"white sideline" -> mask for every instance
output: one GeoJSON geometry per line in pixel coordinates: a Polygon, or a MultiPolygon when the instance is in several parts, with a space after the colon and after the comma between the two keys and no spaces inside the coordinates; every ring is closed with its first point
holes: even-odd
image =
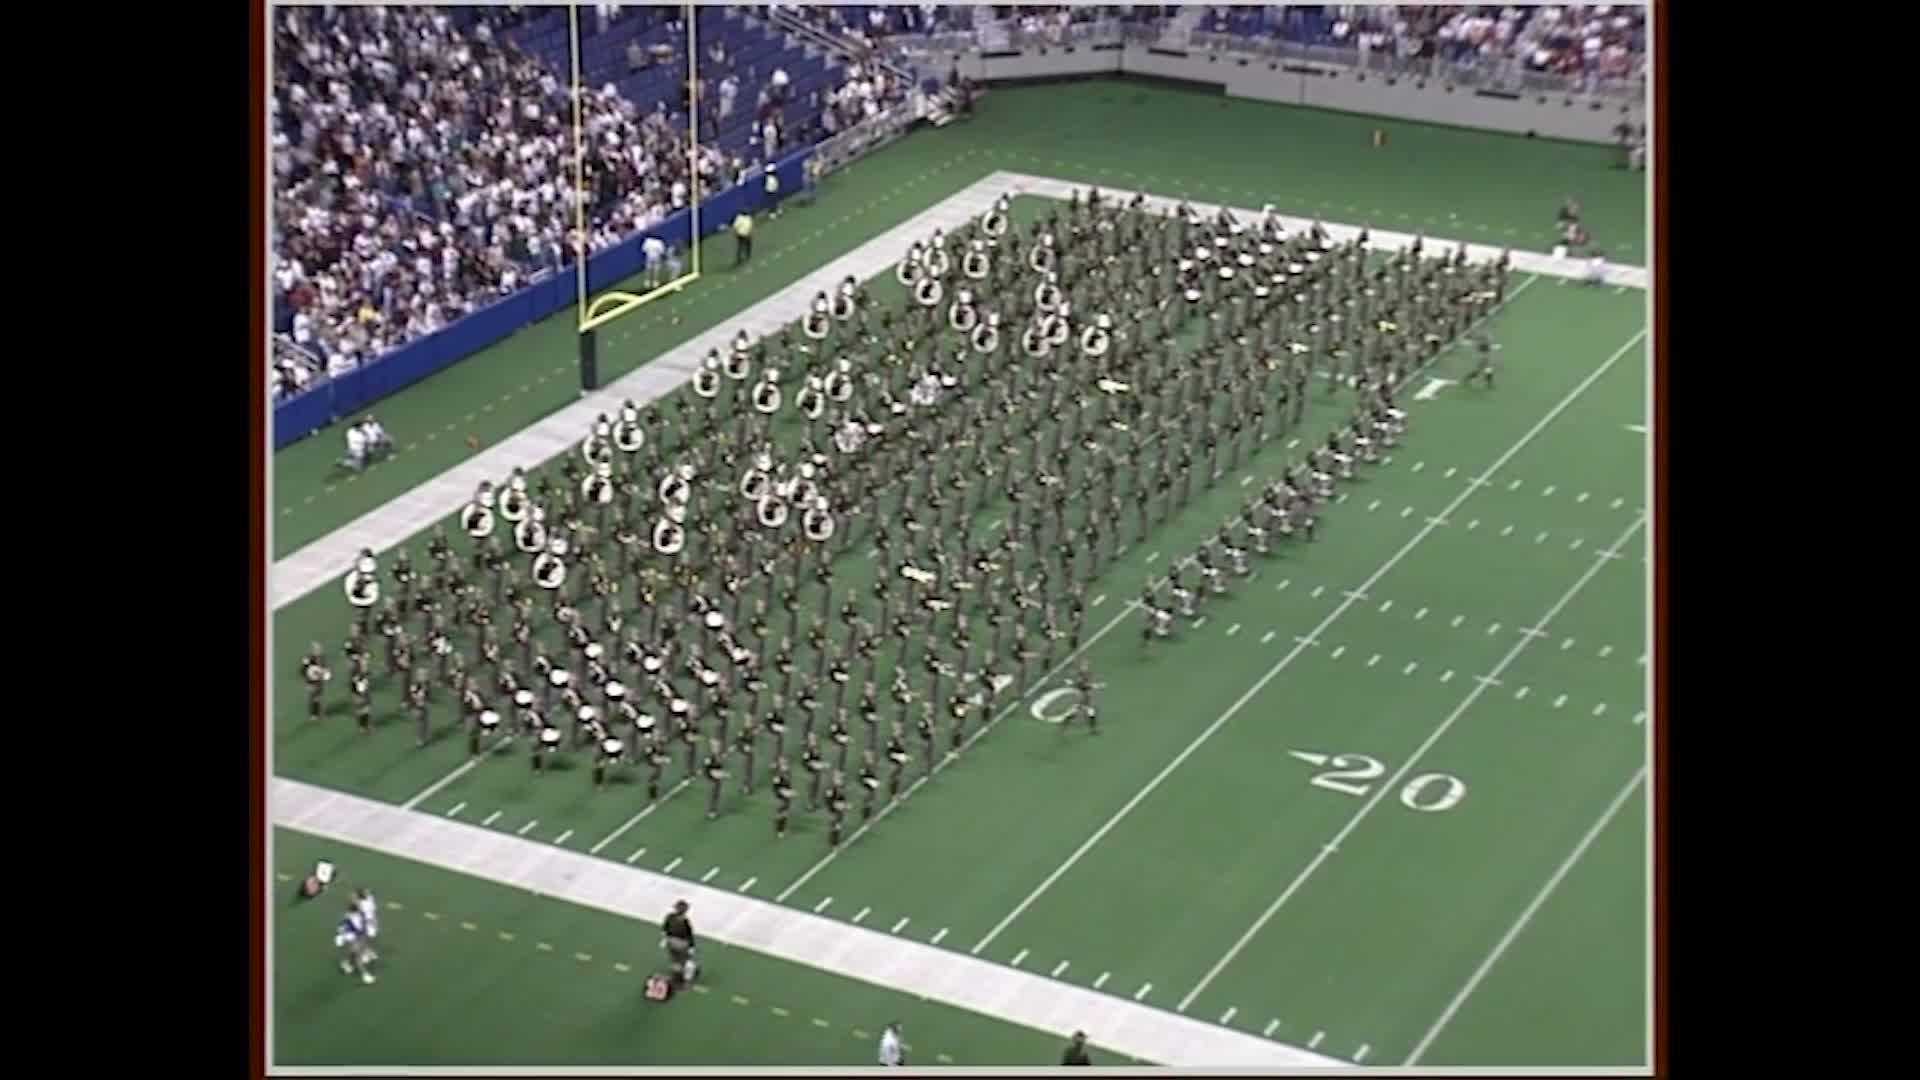
{"type": "MultiPolygon", "coordinates": [[[[976,959],[871,928],[857,926],[742,895],[731,889],[697,884],[439,816],[418,812],[277,777],[269,792],[275,825],[653,924],[680,898],[690,902],[703,937],[1027,1027],[1056,1033],[1085,1029],[1097,1044],[1141,1060],[1190,1068],[1351,1068],[1342,1061],[1051,978],[976,959]]],[[[343,852],[335,861],[345,864],[352,856],[343,852]]]]}

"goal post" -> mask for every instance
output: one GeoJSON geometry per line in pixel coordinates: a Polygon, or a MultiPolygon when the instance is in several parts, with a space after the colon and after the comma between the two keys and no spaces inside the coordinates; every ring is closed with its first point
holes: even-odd
{"type": "Polygon", "coordinates": [[[589,289],[589,265],[591,261],[587,208],[585,104],[587,89],[582,68],[584,55],[581,31],[582,5],[568,5],[573,123],[576,230],[584,250],[575,253],[577,326],[579,336],[580,372],[583,392],[598,389],[596,330],[661,297],[678,292],[701,277],[699,149],[698,19],[700,4],[677,4],[686,22],[684,83],[689,86],[686,149],[688,164],[688,258],[680,275],[642,293],[609,288],[594,296],[589,289]]]}

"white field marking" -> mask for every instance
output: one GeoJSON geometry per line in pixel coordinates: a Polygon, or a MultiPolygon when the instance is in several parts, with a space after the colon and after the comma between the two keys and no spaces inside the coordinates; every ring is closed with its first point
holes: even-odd
{"type": "Polygon", "coordinates": [[[1051,973],[1051,977],[1058,979],[1068,968],[1071,962],[1062,960],[1051,973]]]}
{"type": "Polygon", "coordinates": [[[1411,506],[1404,507],[1400,515],[1403,519],[1411,516],[1413,509],[1411,506]]]}
{"type": "Polygon", "coordinates": [[[814,906],[813,911],[816,915],[821,912],[832,903],[833,898],[828,896],[824,898],[814,906]]]}
{"type": "Polygon", "coordinates": [[[1244,487],[1250,485],[1254,479],[1253,475],[1245,476],[1240,484],[1244,487]]]}
{"type": "Polygon", "coordinates": [[[1429,610],[1430,609],[1423,607],[1418,609],[1414,616],[1415,620],[1422,620],[1429,610]]]}
{"type": "Polygon", "coordinates": [[[1300,444],[1300,438],[1293,438],[1287,445],[1287,449],[1296,449],[1300,444]]]}
{"type": "Polygon", "coordinates": [[[1557,489],[1557,485],[1552,485],[1550,484],[1545,487],[1543,491],[1543,497],[1551,497],[1557,489]]]}
{"type": "Polygon", "coordinates": [[[574,957],[578,962],[589,963],[593,960],[591,954],[575,952],[574,957]]]}
{"type": "Polygon", "coordinates": [[[1563,707],[1568,699],[1567,695],[1563,693],[1557,696],[1552,704],[1555,709],[1559,709],[1563,707]]]}
{"type": "Polygon", "coordinates": [[[1277,631],[1270,630],[1262,638],[1260,643],[1264,644],[1271,642],[1277,631]]]}
{"type": "Polygon", "coordinates": [[[1096,990],[1100,989],[1107,981],[1110,977],[1110,972],[1103,972],[1092,982],[1092,988],[1096,990]]]}
{"type": "Polygon", "coordinates": [[[1207,621],[1208,616],[1202,616],[1191,625],[1197,630],[1202,627],[1207,621]]]}
{"type": "Polygon", "coordinates": [[[1479,518],[1469,520],[1467,527],[1470,531],[1477,528],[1479,524],[1479,518]]]}
{"type": "Polygon", "coordinates": [[[1100,594],[1091,601],[1091,607],[1097,607],[1101,605],[1106,598],[1106,594],[1100,594]]]}
{"type": "Polygon", "coordinates": [[[1450,479],[1456,475],[1457,471],[1457,467],[1449,467],[1443,475],[1443,479],[1450,479]]]}
{"type": "Polygon", "coordinates": [[[1439,1035],[1576,864],[1641,784],[1648,772],[1643,764],[1635,773],[1556,870],[1480,965],[1408,1056],[1403,1065],[1410,1068],[1416,1065],[1439,1035]]]}
{"type": "Polygon", "coordinates": [[[438,921],[441,916],[437,913],[429,911],[423,913],[424,917],[431,921],[438,921]]]}
{"type": "Polygon", "coordinates": [[[1424,467],[1424,461],[1419,461],[1412,467],[1411,472],[1421,472],[1424,467]]]}
{"type": "Polygon", "coordinates": [[[1324,585],[1317,585],[1311,593],[1311,598],[1317,599],[1324,593],[1325,587],[1324,585]]]}
{"type": "Polygon", "coordinates": [[[1157,560],[1160,556],[1160,552],[1156,551],[1149,554],[1146,562],[1150,564],[1157,560]]]}
{"type": "Polygon", "coordinates": [[[463,920],[460,925],[464,932],[465,931],[472,932],[478,929],[477,924],[463,920]]]}
{"type": "Polygon", "coordinates": [[[711,881],[716,876],[720,869],[717,865],[708,870],[700,879],[701,883],[705,884],[711,881]]]}
{"type": "Polygon", "coordinates": [[[1643,435],[1647,433],[1647,426],[1636,424],[1625,425],[1626,430],[1643,435]]]}
{"type": "Polygon", "coordinates": [[[648,806],[644,807],[614,831],[597,843],[589,850],[589,854],[596,854],[615,840],[654,812],[660,804],[673,797],[689,785],[693,780],[689,777],[682,780],[669,790],[659,802],[650,802],[648,806]]]}
{"type": "Polygon", "coordinates": [[[1522,700],[1528,695],[1530,688],[1526,686],[1521,686],[1515,695],[1515,700],[1522,700]]]}
{"type": "Polygon", "coordinates": [[[1011,966],[1015,967],[1019,967],[1029,953],[1029,949],[1023,948],[1014,956],[1010,962],[1011,966]]]}
{"type": "Polygon", "coordinates": [[[1349,493],[1343,491],[1338,494],[1335,500],[1336,504],[1343,504],[1349,499],[1349,493]]]}
{"type": "Polygon", "coordinates": [[[1370,668],[1376,665],[1381,658],[1381,654],[1375,653],[1369,659],[1366,666],[1370,668]]]}
{"type": "Polygon", "coordinates": [[[1411,661],[1403,670],[1403,676],[1410,676],[1418,667],[1418,661],[1411,661]]]}
{"type": "Polygon", "coordinates": [[[1381,504],[1381,500],[1376,498],[1369,503],[1367,510],[1370,512],[1377,510],[1381,504]]]}
{"type": "Polygon", "coordinates": [[[1438,526],[1444,526],[1450,523],[1445,517],[1430,517],[1425,519],[1426,523],[1438,526]]]}
{"type": "Polygon", "coordinates": [[[1345,653],[1345,645],[1335,646],[1335,648],[1330,654],[1330,659],[1337,659],[1345,653]]]}
{"type": "Polygon", "coordinates": [[[1636,712],[1631,721],[1636,725],[1643,725],[1647,717],[1647,713],[1643,710],[1636,712]]]}
{"type": "Polygon", "coordinates": [[[1489,636],[1497,634],[1502,624],[1495,622],[1490,625],[1487,632],[1489,636]]]}
{"type": "Polygon", "coordinates": [[[1459,628],[1464,621],[1464,615],[1456,615],[1450,624],[1450,628],[1459,628]]]}
{"type": "Polygon", "coordinates": [[[929,944],[934,945],[938,945],[949,932],[948,928],[943,927],[929,940],[929,944]]]}
{"type": "Polygon", "coordinates": [[[863,907],[853,916],[851,921],[855,924],[859,924],[863,922],[864,918],[870,913],[870,907],[863,907]]]}
{"type": "Polygon", "coordinates": [[[1237,1007],[1230,1007],[1221,1017],[1219,1021],[1221,1025],[1229,1024],[1232,1019],[1237,1013],[1237,1007]]]}
{"type": "Polygon", "coordinates": [[[1393,601],[1390,599],[1383,602],[1379,610],[1383,614],[1388,612],[1391,609],[1393,601]]]}
{"type": "Polygon", "coordinates": [[[1609,645],[1604,645],[1599,649],[1598,656],[1603,659],[1607,658],[1613,652],[1613,646],[1609,645]]]}
{"type": "Polygon", "coordinates": [[[747,893],[757,882],[757,876],[751,876],[738,887],[737,891],[741,893],[747,893]]]}
{"type": "Polygon", "coordinates": [[[1636,663],[1641,666],[1645,666],[1647,662],[1647,657],[1644,653],[1637,659],[1636,663]]]}
{"type": "Polygon", "coordinates": [[[1284,579],[1276,586],[1276,591],[1283,591],[1289,587],[1290,583],[1290,579],[1284,579]]]}
{"type": "Polygon", "coordinates": [[[1367,594],[1359,590],[1348,590],[1341,594],[1351,599],[1356,600],[1365,599],[1367,594]]]}
{"type": "MultiPolygon", "coordinates": [[[[1533,639],[1522,636],[1512,647],[1447,716],[1405,760],[1393,776],[1377,789],[1335,836],[1302,870],[1182,1000],[1182,1005],[1191,1003],[1237,956],[1331,855],[1391,792],[1399,790],[1407,775],[1482,695],[1490,682],[1513,663],[1533,639]]],[[[1598,573],[1606,564],[1606,559],[1596,559],[1536,623],[1543,626],[1551,622],[1598,573]]],[[[1612,545],[1615,550],[1625,545],[1644,524],[1644,516],[1637,517],[1612,545]]]]}
{"type": "Polygon", "coordinates": [[[1235,622],[1226,632],[1226,636],[1232,636],[1236,634],[1241,627],[1241,624],[1235,622]]]}
{"type": "Polygon", "coordinates": [[[1270,1038],[1279,1025],[1279,1019],[1274,1019],[1269,1021],[1262,1031],[1262,1036],[1270,1038]]]}
{"type": "Polygon", "coordinates": [[[1571,649],[1575,642],[1575,638],[1569,637],[1564,639],[1561,647],[1561,651],[1566,651],[1571,649]]]}
{"type": "Polygon", "coordinates": [[[911,918],[903,917],[890,930],[891,933],[897,934],[909,924],[911,918]]]}
{"type": "Polygon", "coordinates": [[[1605,703],[1601,703],[1596,705],[1592,713],[1593,717],[1598,717],[1604,714],[1607,707],[1605,703]]]}
{"type": "Polygon", "coordinates": [[[1502,529],[1500,535],[1504,537],[1513,534],[1514,528],[1510,523],[1502,529]]]}
{"type": "Polygon", "coordinates": [[[1590,497],[1590,493],[1584,491],[1579,493],[1576,499],[1576,503],[1585,503],[1590,497]]]}
{"type": "Polygon", "coordinates": [[[1523,481],[1519,479],[1515,479],[1510,483],[1509,488],[1510,491],[1518,491],[1523,485],[1523,481]]]}
{"type": "Polygon", "coordinates": [[[1453,669],[1446,669],[1440,677],[1440,682],[1444,684],[1450,682],[1454,675],[1453,669]]]}
{"type": "Polygon", "coordinates": [[[1324,1031],[1317,1031],[1310,1040],[1307,1045],[1309,1049],[1317,1048],[1318,1044],[1324,1039],[1324,1031]]]}
{"type": "Polygon", "coordinates": [[[563,845],[573,834],[574,830],[568,829],[563,832],[560,836],[555,839],[554,844],[559,845],[563,845]]]}
{"type": "Polygon", "coordinates": [[[1133,1000],[1140,1001],[1152,990],[1152,984],[1149,982],[1142,985],[1133,996],[1133,1000]]]}
{"type": "Polygon", "coordinates": [[[538,824],[538,820],[534,819],[525,824],[517,831],[517,835],[523,836],[538,824]]]}
{"type": "Polygon", "coordinates": [[[1362,1044],[1355,1053],[1353,1060],[1357,1064],[1362,1063],[1370,1051],[1370,1046],[1367,1044],[1362,1044]]]}
{"type": "Polygon", "coordinates": [[[625,963],[621,962],[615,962],[614,966],[615,972],[625,973],[631,971],[631,967],[625,963]]]}
{"type": "Polygon", "coordinates": [[[503,736],[480,757],[471,758],[402,804],[401,808],[407,810],[415,809],[426,800],[477,766],[482,760],[510,742],[512,736],[503,736]]]}
{"type": "Polygon", "coordinates": [[[451,818],[456,816],[467,806],[466,802],[462,801],[447,811],[446,816],[451,818]]]}
{"type": "Polygon", "coordinates": [[[625,861],[629,866],[645,854],[648,849],[645,847],[641,847],[630,855],[625,861]]]}
{"type": "Polygon", "coordinates": [[[1543,543],[1549,534],[1547,531],[1541,531],[1536,538],[1536,544],[1543,543]]]}
{"type": "Polygon", "coordinates": [[[1582,546],[1583,540],[1576,536],[1569,544],[1569,551],[1576,551],[1582,546]]]}
{"type": "MultiPolygon", "coordinates": [[[[976,954],[1033,904],[1197,750],[1235,716],[1307,648],[1298,643],[1140,789],[1000,921],[972,951],[976,954]]],[[[1485,470],[1482,479],[1495,473],[1535,439],[1545,428],[1612,368],[1619,358],[1646,336],[1643,328],[1577,385],[1485,470]]],[[[1427,524],[1357,587],[1363,592],[1371,589],[1435,529],[1427,524]]],[[[1307,636],[1318,639],[1354,602],[1345,599],[1307,636]]],[[[1439,516],[1448,517],[1474,494],[1475,488],[1469,485],[1442,510],[1439,516]]],[[[1603,564],[1601,560],[1582,579],[1582,584],[1603,564]]],[[[1637,517],[1627,536],[1640,527],[1641,519],[1637,517]]]]}
{"type": "Polygon", "coordinates": [[[677,856],[663,868],[663,872],[669,874],[683,862],[683,857],[677,856]]]}

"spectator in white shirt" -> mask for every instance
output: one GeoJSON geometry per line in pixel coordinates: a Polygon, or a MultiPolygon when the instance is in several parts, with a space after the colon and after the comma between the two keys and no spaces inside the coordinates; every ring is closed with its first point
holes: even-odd
{"type": "Polygon", "coordinates": [[[785,105],[790,78],[782,67],[776,67],[769,80],[772,93],[771,100],[777,104],[785,105]]]}
{"type": "Polygon", "coordinates": [[[879,1045],[878,1060],[881,1065],[891,1067],[904,1066],[904,1057],[900,1025],[897,1021],[888,1024],[882,1034],[879,1045]]]}
{"type": "Polygon", "coordinates": [[[367,465],[367,436],[359,424],[348,425],[345,433],[346,445],[346,455],[342,463],[354,472],[362,471],[367,465]]]}
{"type": "Polygon", "coordinates": [[[644,240],[642,247],[645,257],[648,284],[650,288],[657,287],[661,284],[661,275],[666,253],[666,244],[659,236],[650,235],[644,240]]]}

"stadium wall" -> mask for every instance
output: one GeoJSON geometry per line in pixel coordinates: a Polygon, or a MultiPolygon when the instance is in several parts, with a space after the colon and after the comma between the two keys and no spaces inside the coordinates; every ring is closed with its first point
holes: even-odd
{"type": "MultiPolygon", "coordinates": [[[[432,334],[275,406],[273,445],[278,450],[470,356],[576,303],[576,273],[570,268],[549,273],[519,291],[432,334]]],[[[683,210],[668,217],[660,226],[590,258],[588,265],[588,290],[593,294],[613,286],[644,269],[643,237],[655,234],[684,251],[690,243],[691,214],[683,210]]],[[[744,208],[758,209],[765,198],[762,176],[756,173],[748,182],[720,193],[701,206],[702,233],[709,236],[728,229],[732,218],[744,208]]],[[[791,154],[775,166],[781,193],[793,193],[802,189],[804,165],[814,151],[810,148],[791,154]]]]}
{"type": "Polygon", "coordinates": [[[955,64],[963,75],[985,84],[1024,83],[1119,74],[1219,90],[1228,96],[1430,123],[1592,143],[1614,143],[1613,129],[1623,118],[1638,124],[1644,111],[1623,100],[1525,92],[1516,93],[1451,86],[1442,80],[1406,75],[1395,77],[1340,66],[1129,44],[1124,47],[1095,45],[1061,46],[952,55],[936,58],[929,69],[943,73],[955,64]]]}

